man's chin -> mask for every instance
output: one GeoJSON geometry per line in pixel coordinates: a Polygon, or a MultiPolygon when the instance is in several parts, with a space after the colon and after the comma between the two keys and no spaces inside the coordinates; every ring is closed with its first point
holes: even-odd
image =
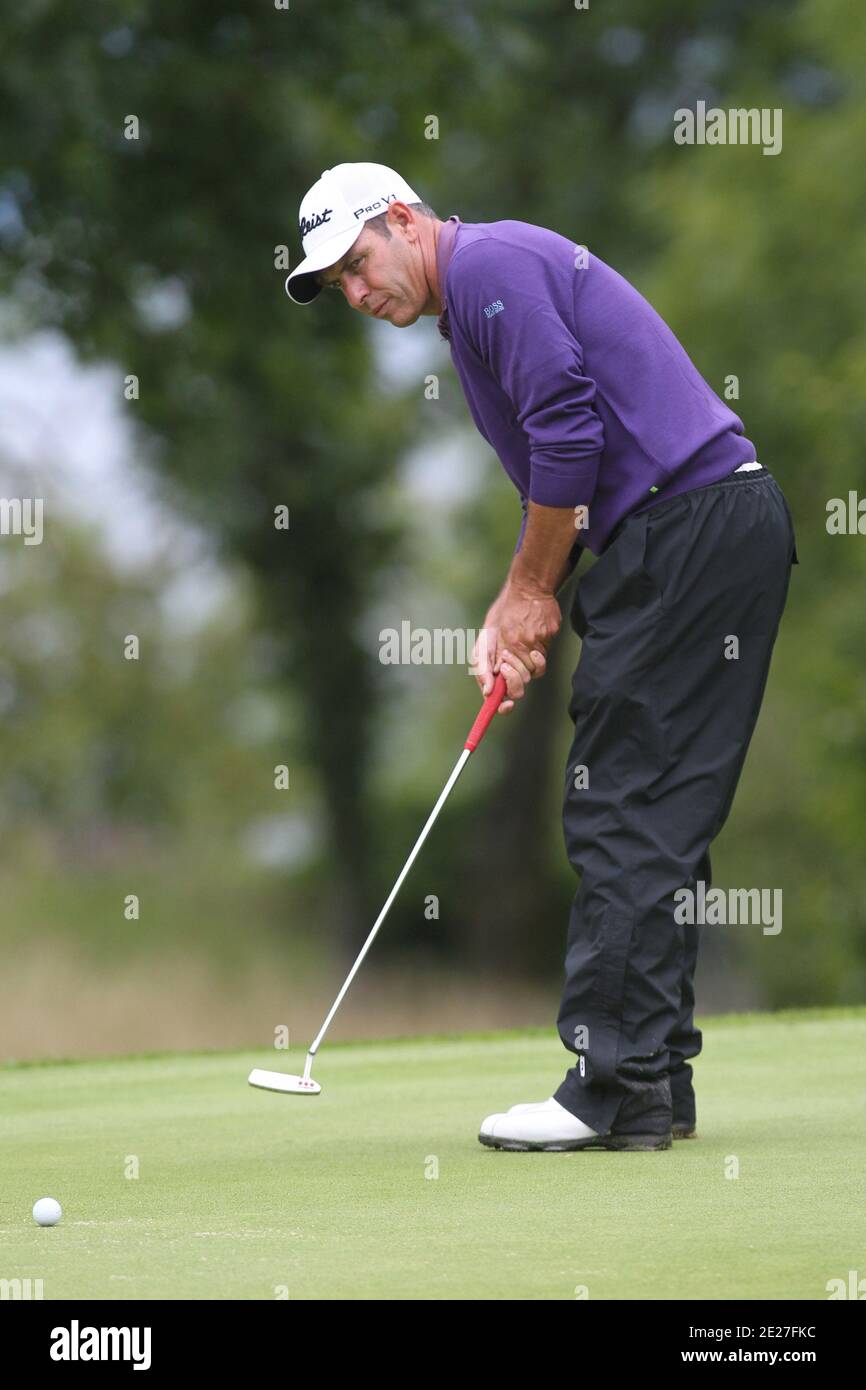
{"type": "Polygon", "coordinates": [[[400,327],[405,327],[415,323],[420,316],[420,312],[414,312],[403,303],[389,309],[384,319],[393,326],[400,327]]]}

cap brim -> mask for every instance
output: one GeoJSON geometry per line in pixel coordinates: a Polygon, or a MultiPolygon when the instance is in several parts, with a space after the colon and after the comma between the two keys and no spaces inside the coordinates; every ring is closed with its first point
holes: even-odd
{"type": "Polygon", "coordinates": [[[325,242],[301,262],[285,281],[286,293],[292,301],[301,304],[309,304],[320,294],[321,288],[313,278],[316,273],[336,263],[351,247],[361,234],[363,227],[351,228],[325,242]]]}

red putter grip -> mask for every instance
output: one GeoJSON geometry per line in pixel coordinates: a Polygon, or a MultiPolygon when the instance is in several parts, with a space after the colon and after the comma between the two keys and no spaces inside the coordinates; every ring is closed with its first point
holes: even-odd
{"type": "Polygon", "coordinates": [[[464,744],[464,748],[473,751],[477,748],[506,693],[507,688],[504,676],[500,673],[496,677],[493,689],[486,698],[464,744]]]}

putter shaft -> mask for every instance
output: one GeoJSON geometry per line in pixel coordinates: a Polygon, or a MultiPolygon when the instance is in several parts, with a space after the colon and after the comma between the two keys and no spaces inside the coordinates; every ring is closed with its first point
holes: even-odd
{"type": "Polygon", "coordinates": [[[500,674],[496,678],[493,689],[485,701],[465,742],[463,750],[385,903],[375,923],[363,945],[342,987],[307,1054],[303,1076],[303,1080],[309,1080],[314,1057],[327,1030],[376,936],[397,894],[447,798],[460,775],[472,751],[477,747],[506,692],[505,678],[500,674]]]}

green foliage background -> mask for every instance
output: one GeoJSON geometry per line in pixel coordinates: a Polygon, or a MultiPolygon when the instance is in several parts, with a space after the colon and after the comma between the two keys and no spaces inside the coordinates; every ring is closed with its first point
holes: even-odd
{"type": "MultiPolygon", "coordinates": [[[[784,888],[785,930],[775,939],[744,930],[706,942],[700,976],[715,984],[714,1004],[860,1001],[866,984],[863,575],[865,538],[827,536],[827,499],[865,490],[866,342],[863,10],[845,1],[617,0],[580,10],[562,0],[332,4],[296,0],[285,10],[248,0],[102,0],[84,8],[37,0],[0,16],[0,251],[3,334],[11,344],[45,328],[66,334],[82,362],[106,362],[140,379],[140,398],[127,404],[138,456],[167,503],[202,529],[234,580],[238,601],[194,637],[177,637],[164,600],[177,555],[134,580],[112,569],[93,534],[53,516],[42,547],[0,554],[5,605],[0,732],[0,869],[8,944],[72,939],[95,959],[197,951],[233,969],[252,953],[284,963],[354,953],[448,772],[478,701],[474,685],[450,667],[404,672],[379,665],[377,630],[403,621],[478,627],[508,565],[519,521],[516,498],[495,459],[476,437],[432,319],[409,330],[419,366],[396,384],[382,371],[382,338],[334,296],[303,311],[286,301],[276,248],[298,260],[297,207],[304,190],[329,164],[371,158],[398,167],[443,216],[539,222],[590,246],[651,298],[717,392],[738,378],[737,412],[792,503],[800,554],[764,710],[729,825],[713,853],[716,882],[784,888]],[[679,147],[672,142],[673,111],[696,103],[782,109],[784,150],[770,158],[755,147],[679,147]],[[252,826],[288,815],[315,828],[307,857],[263,867],[243,851],[252,826]],[[439,452],[456,448],[466,462],[467,492],[453,505],[422,504],[406,480],[411,461],[433,473],[439,452]],[[148,327],[141,299],[166,282],[183,287],[191,312],[173,328],[148,327]],[[148,930],[128,931],[117,903],[144,886],[148,930]],[[123,662],[122,637],[142,635],[143,660],[123,662]],[[274,791],[273,767],[290,767],[290,791],[274,791]],[[288,533],[271,525],[277,504],[291,508],[288,533]],[[427,374],[441,376],[441,398],[424,399],[427,374]],[[139,117],[140,139],[123,138],[128,115],[139,117]]],[[[573,880],[560,845],[559,792],[568,744],[567,687],[578,643],[564,632],[550,674],[490,740],[458,791],[378,948],[386,959],[553,982],[559,969],[573,880]],[[438,921],[423,914],[428,893],[440,898],[438,921]]]]}

